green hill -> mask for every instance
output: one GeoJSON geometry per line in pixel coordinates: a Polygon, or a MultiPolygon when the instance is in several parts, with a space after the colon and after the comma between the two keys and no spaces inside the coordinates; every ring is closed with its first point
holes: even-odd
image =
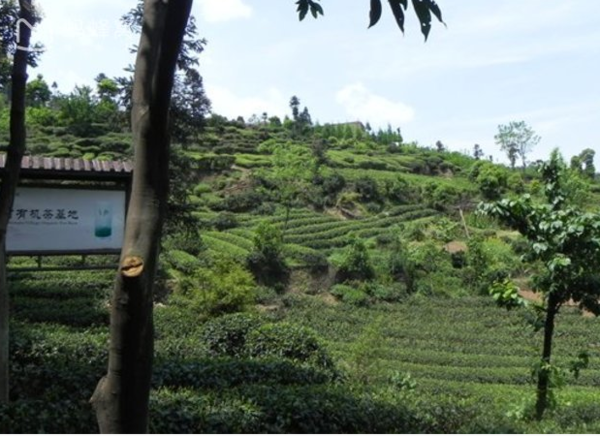
{"type": "MultiPolygon", "coordinates": [[[[561,373],[567,386],[557,391],[557,404],[541,423],[525,419],[534,401],[531,370],[542,337],[527,325],[528,311],[523,308],[508,312],[498,308],[486,292],[491,284],[509,277],[529,292],[532,265],[520,262],[527,244],[519,234],[473,212],[479,202],[529,193],[536,200],[543,194],[535,168],[523,172],[458,153],[405,143],[396,131],[367,131],[355,125],[314,126],[299,132],[292,122],[261,121],[251,124],[216,116],[207,120],[205,130],[184,146],[174,144],[172,204],[186,204],[187,227],[170,220],[163,243],[156,306],[156,359],[151,402],[152,432],[300,432],[382,432],[596,432],[600,431],[598,341],[599,323],[572,306],[560,313],[555,362],[566,369],[582,349],[589,350],[590,363],[577,379],[568,371],[561,373]]],[[[96,432],[93,414],[87,402],[106,367],[109,299],[112,277],[110,272],[11,273],[11,371],[12,405],[0,407],[0,422],[8,423],[10,432],[96,432]]],[[[125,127],[92,122],[83,132],[57,116],[49,128],[39,114],[29,125],[29,153],[48,156],[130,160],[130,136],[125,127]]],[[[600,186],[573,170],[570,176],[570,201],[597,212],[600,186]]],[[[47,265],[64,266],[76,260],[60,257],[47,260],[47,265]]],[[[33,266],[34,259],[12,259],[12,266],[33,266]]]]}

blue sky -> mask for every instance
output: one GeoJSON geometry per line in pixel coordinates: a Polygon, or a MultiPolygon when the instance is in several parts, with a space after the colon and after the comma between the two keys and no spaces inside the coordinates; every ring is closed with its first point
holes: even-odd
{"type": "MultiPolygon", "coordinates": [[[[435,22],[428,42],[424,44],[415,15],[409,10],[405,36],[401,34],[387,8],[378,26],[368,30],[368,0],[321,0],[326,16],[298,23],[293,0],[196,0],[194,7],[200,34],[209,41],[201,60],[201,72],[215,112],[231,117],[267,113],[282,116],[289,113],[288,102],[296,94],[320,123],[360,120],[384,127],[389,123],[402,129],[405,140],[431,146],[439,139],[451,149],[471,151],[475,142],[481,145],[485,153],[505,160],[494,140],[498,125],[524,119],[542,138],[530,159],[546,158],[552,148],[559,147],[567,158],[587,147],[600,151],[600,27],[596,21],[600,13],[600,2],[591,0],[438,0],[448,27],[435,22]]],[[[91,84],[96,74],[122,75],[122,69],[134,60],[128,49],[137,41],[119,23],[119,17],[136,2],[119,0],[38,0],[45,18],[35,34],[48,48],[37,71],[67,92],[76,84],[91,84]]]]}

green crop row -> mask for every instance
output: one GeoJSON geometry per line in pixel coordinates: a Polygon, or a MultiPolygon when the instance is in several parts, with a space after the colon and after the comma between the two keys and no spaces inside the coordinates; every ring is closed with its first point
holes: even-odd
{"type": "Polygon", "coordinates": [[[241,167],[246,168],[252,168],[269,166],[271,165],[271,161],[270,157],[262,155],[248,154],[235,154],[235,164],[241,167]]]}
{"type": "MultiPolygon", "coordinates": [[[[285,211],[280,209],[279,214],[272,216],[256,216],[247,222],[248,225],[256,225],[260,222],[265,221],[271,224],[275,225],[284,223],[286,219],[285,211]]],[[[288,223],[296,219],[317,218],[324,216],[311,211],[306,209],[295,209],[290,211],[289,219],[288,223]]]]}
{"type": "Polygon", "coordinates": [[[233,257],[237,259],[245,259],[250,252],[236,245],[221,239],[219,239],[209,235],[204,235],[203,240],[209,250],[217,254],[225,255],[233,257]]]}
{"type": "Polygon", "coordinates": [[[410,212],[424,208],[424,206],[420,204],[405,204],[407,205],[402,205],[390,208],[390,209],[384,212],[385,215],[390,216],[395,216],[404,214],[408,212],[410,212]]]}
{"type": "MultiPolygon", "coordinates": [[[[287,226],[286,233],[296,233],[304,231],[302,230],[313,226],[328,223],[336,223],[341,221],[330,216],[322,215],[318,216],[312,216],[303,218],[291,219],[288,221],[287,226]]],[[[279,222],[277,226],[283,227],[284,222],[279,222]]]]}
{"type": "Polygon", "coordinates": [[[412,212],[408,212],[404,215],[389,217],[374,217],[361,220],[351,221],[344,221],[333,223],[328,223],[307,228],[303,232],[297,233],[286,234],[286,241],[292,243],[304,245],[317,249],[329,246],[328,244],[322,245],[321,244],[328,241],[335,240],[334,244],[338,246],[344,245],[342,240],[337,239],[341,237],[345,238],[352,232],[368,231],[371,236],[374,236],[383,230],[394,225],[415,219],[426,217],[437,212],[425,209],[412,212]],[[321,230],[316,232],[313,230],[321,230]]]}
{"type": "MultiPolygon", "coordinates": [[[[417,379],[421,377],[443,381],[473,382],[484,384],[490,383],[499,384],[513,384],[520,385],[532,383],[531,367],[509,367],[481,368],[477,366],[471,367],[459,367],[443,365],[431,365],[408,363],[395,360],[377,360],[377,366],[380,371],[386,371],[390,372],[396,370],[410,373],[417,379]]],[[[569,376],[568,383],[572,385],[589,386],[596,386],[600,385],[600,371],[596,370],[583,370],[577,380],[569,376]]]]}
{"type": "Polygon", "coordinates": [[[225,232],[211,231],[203,234],[203,238],[205,236],[232,244],[248,252],[253,251],[254,245],[251,239],[247,239],[243,237],[229,232],[225,232]]]}

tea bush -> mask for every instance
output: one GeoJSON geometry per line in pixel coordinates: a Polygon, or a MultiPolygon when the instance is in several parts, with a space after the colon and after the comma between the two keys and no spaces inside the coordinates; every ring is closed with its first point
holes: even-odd
{"type": "Polygon", "coordinates": [[[313,330],[294,324],[282,322],[278,323],[270,323],[260,326],[248,334],[246,341],[246,351],[249,356],[258,357],[272,357],[288,359],[299,362],[307,362],[323,368],[333,368],[333,363],[324,346],[313,330]]]}
{"type": "Polygon", "coordinates": [[[219,356],[230,356],[232,357],[244,355],[247,337],[249,333],[259,327],[263,322],[257,315],[243,313],[224,315],[210,320],[204,324],[200,338],[207,346],[210,353],[219,356]]]}
{"type": "Polygon", "coordinates": [[[251,274],[242,265],[231,258],[223,257],[217,257],[208,268],[198,268],[189,276],[182,279],[180,286],[180,294],[174,296],[174,302],[190,308],[200,315],[214,316],[221,314],[242,311],[249,307],[255,300],[255,284],[251,274]]]}
{"type": "Polygon", "coordinates": [[[352,236],[349,245],[343,253],[340,265],[338,267],[338,273],[336,279],[338,282],[342,282],[354,280],[362,281],[374,278],[375,272],[365,245],[361,239],[352,236]]]}

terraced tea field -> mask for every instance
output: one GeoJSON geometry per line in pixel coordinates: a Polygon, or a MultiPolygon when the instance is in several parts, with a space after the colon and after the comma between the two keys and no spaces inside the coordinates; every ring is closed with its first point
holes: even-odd
{"type": "MultiPolygon", "coordinates": [[[[316,330],[323,339],[337,366],[360,391],[367,389],[379,398],[384,409],[391,387],[390,380],[407,377],[415,383],[414,388],[398,401],[430,405],[433,414],[437,403],[448,422],[440,421],[432,428],[438,431],[460,429],[469,413],[480,414],[482,407],[500,421],[534,398],[534,387],[531,382],[531,365],[535,360],[541,340],[525,325],[523,311],[507,312],[496,307],[488,297],[441,299],[412,297],[403,303],[358,307],[333,302],[322,293],[314,296],[290,295],[283,296],[278,309],[264,318],[300,324],[316,330]],[[457,423],[446,414],[455,409],[457,423]]],[[[17,395],[28,399],[32,392],[59,393],[76,381],[87,380],[77,389],[82,401],[58,403],[61,413],[80,417],[80,425],[94,429],[94,417],[86,401],[104,370],[108,340],[106,299],[111,286],[112,273],[66,273],[20,274],[12,277],[13,319],[13,381],[17,395]]],[[[267,421],[266,405],[274,406],[272,419],[289,412],[285,402],[300,398],[327,398],[326,390],[298,371],[293,379],[273,367],[261,369],[260,375],[240,375],[239,371],[255,371],[241,363],[206,360],[206,352],[198,335],[202,327],[174,308],[160,307],[156,309],[157,335],[157,371],[152,403],[154,412],[184,408],[192,420],[196,413],[213,415],[213,421],[197,421],[198,430],[214,424],[224,431],[253,429],[239,421],[249,406],[267,421]],[[193,413],[189,407],[204,398],[210,398],[211,406],[193,413]],[[234,421],[221,420],[230,410],[236,417],[234,421]],[[159,386],[174,383],[178,386],[173,392],[159,386]],[[277,407],[266,398],[278,399],[277,407]]],[[[567,377],[567,386],[558,391],[559,408],[541,423],[521,423],[520,431],[547,432],[596,432],[600,430],[598,406],[600,399],[600,321],[580,315],[575,309],[568,309],[558,317],[555,347],[556,362],[564,366],[582,349],[590,350],[591,362],[578,379],[567,377]]],[[[261,428],[303,428],[298,416],[282,427],[256,427],[261,428]]],[[[170,429],[168,420],[159,424],[157,429],[170,429]]]]}
{"type": "MultiPolygon", "coordinates": [[[[417,390],[422,396],[454,394],[460,397],[473,397],[493,404],[505,413],[510,412],[525,399],[532,402],[535,394],[531,367],[537,360],[542,341],[541,333],[535,334],[526,323],[524,310],[508,312],[495,306],[489,297],[470,297],[451,299],[429,299],[415,297],[402,304],[389,304],[368,308],[358,308],[327,304],[310,297],[298,297],[286,315],[287,319],[309,326],[319,331],[342,364],[356,374],[366,369],[369,383],[385,384],[395,372],[409,374],[416,382],[417,390]],[[360,343],[368,345],[367,360],[357,364],[358,358],[365,358],[357,348],[360,343]]],[[[589,365],[576,380],[570,373],[565,377],[566,387],[557,392],[559,402],[563,407],[588,411],[600,404],[600,321],[595,318],[584,317],[576,308],[564,309],[558,318],[554,351],[555,363],[566,369],[581,350],[587,350],[591,356],[589,365]]],[[[596,412],[595,417],[594,428],[600,428],[599,416],[596,412]]]]}
{"type": "Polygon", "coordinates": [[[250,218],[242,216],[239,227],[223,231],[210,231],[201,233],[203,240],[210,250],[217,253],[227,254],[239,258],[247,256],[253,247],[253,230],[259,222],[264,221],[271,223],[284,231],[285,250],[290,256],[292,262],[299,261],[298,255],[323,253],[328,255],[333,249],[345,246],[348,242],[348,237],[353,234],[363,239],[370,239],[389,232],[395,226],[415,222],[420,222],[424,223],[435,218],[439,213],[435,210],[418,205],[407,205],[397,207],[380,214],[360,219],[348,220],[304,210],[293,211],[286,226],[284,215],[250,218]]]}

